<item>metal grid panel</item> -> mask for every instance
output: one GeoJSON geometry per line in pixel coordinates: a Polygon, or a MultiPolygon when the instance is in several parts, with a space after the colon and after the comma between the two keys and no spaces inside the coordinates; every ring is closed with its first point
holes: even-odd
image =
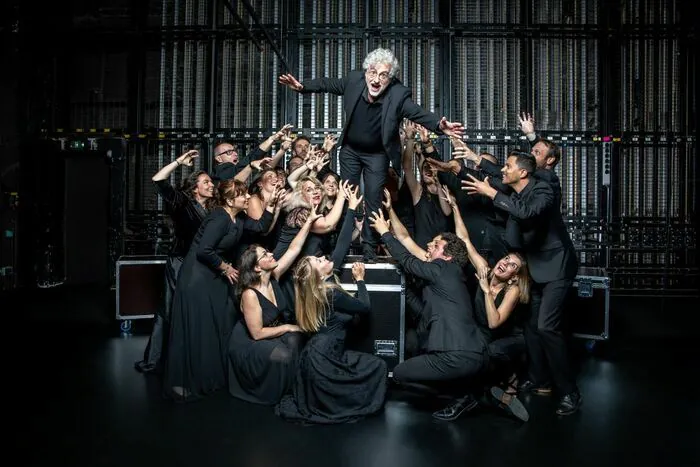
{"type": "MultiPolygon", "coordinates": [[[[262,24],[277,24],[279,21],[280,0],[248,0],[262,24]]],[[[247,26],[254,30],[255,23],[242,1],[231,1],[232,6],[238,15],[247,26]]],[[[217,17],[217,24],[232,25],[238,24],[236,20],[227,8],[224,7],[220,2],[217,17]]]]}
{"type": "Polygon", "coordinates": [[[355,25],[360,24],[364,25],[366,12],[365,7],[365,1],[361,0],[305,0],[298,2],[299,20],[299,25],[316,25],[333,24],[334,26],[343,25],[355,25]]]}
{"type": "MultiPolygon", "coordinates": [[[[208,41],[192,40],[176,40],[171,42],[163,43],[161,51],[160,82],[157,128],[190,129],[205,129],[208,125],[207,90],[207,70],[209,66],[209,53],[210,45],[208,41]]],[[[153,109],[150,116],[153,118],[153,109]]]]}
{"type": "Polygon", "coordinates": [[[127,65],[128,53],[86,52],[81,52],[74,55],[71,78],[70,117],[69,128],[125,128],[127,124],[127,65]]]}
{"type": "Polygon", "coordinates": [[[681,211],[679,187],[687,186],[693,176],[692,170],[690,173],[681,172],[677,147],[659,146],[623,146],[620,151],[619,160],[619,183],[618,211],[621,217],[647,217],[652,218],[677,217],[681,216],[681,211]]]}
{"type": "Polygon", "coordinates": [[[279,60],[269,44],[265,45],[262,52],[250,41],[238,39],[225,39],[222,44],[219,62],[217,108],[217,128],[222,129],[266,129],[278,127],[280,85],[277,84],[277,78],[281,72],[279,60]]]}
{"type": "Polygon", "coordinates": [[[569,216],[601,217],[603,213],[601,203],[602,179],[601,148],[593,145],[564,145],[561,141],[557,141],[562,151],[562,157],[555,170],[560,179],[562,187],[562,214],[569,216]]]}
{"type": "Polygon", "coordinates": [[[516,24],[520,22],[521,8],[521,0],[465,0],[454,2],[452,21],[457,24],[516,24]]]}
{"type": "Polygon", "coordinates": [[[161,27],[167,29],[175,27],[190,26],[205,26],[209,24],[209,16],[208,12],[209,6],[209,0],[162,0],[161,21],[161,27]]]}
{"type": "Polygon", "coordinates": [[[678,16],[680,12],[680,5],[685,0],[627,0],[621,3],[621,15],[623,24],[642,24],[646,25],[659,24],[673,24],[679,21],[678,16]]]}
{"type": "MultiPolygon", "coordinates": [[[[342,39],[325,39],[319,40],[304,41],[299,43],[298,62],[299,73],[297,77],[300,81],[325,77],[332,78],[341,78],[352,70],[361,68],[365,53],[364,40],[342,39]]],[[[297,120],[296,127],[300,129],[341,129],[343,124],[342,96],[337,96],[330,94],[313,94],[309,95],[298,95],[297,120]]]]}
{"type": "MultiPolygon", "coordinates": [[[[597,41],[588,39],[561,39],[547,38],[533,41],[532,57],[533,69],[532,101],[538,130],[591,131],[599,131],[599,113],[600,103],[599,86],[598,45],[597,41]]],[[[511,65],[514,70],[519,69],[511,65]]]]}
{"type": "Polygon", "coordinates": [[[387,24],[394,26],[402,24],[414,24],[437,23],[439,2],[427,2],[423,0],[396,0],[394,1],[383,1],[369,2],[369,21],[370,25],[387,24]]]}
{"type": "MultiPolygon", "coordinates": [[[[208,40],[175,40],[162,43],[160,58],[160,74],[159,103],[157,121],[157,128],[174,128],[203,129],[207,127],[207,70],[209,66],[209,51],[210,45],[208,40]]],[[[209,21],[208,0],[162,0],[162,28],[166,29],[190,26],[206,26],[209,21]]],[[[149,118],[153,118],[153,110],[151,109],[149,118]]]]}
{"type": "Polygon", "coordinates": [[[453,77],[452,118],[463,122],[467,128],[475,130],[489,130],[515,128],[517,114],[522,109],[520,90],[522,86],[521,65],[521,41],[509,39],[489,39],[455,38],[453,42],[454,46],[454,56],[451,71],[453,77]]]}
{"type": "Polygon", "coordinates": [[[685,122],[680,112],[681,99],[686,99],[685,90],[680,89],[681,78],[679,67],[679,45],[677,40],[663,39],[648,39],[644,40],[631,40],[622,46],[622,95],[620,101],[623,131],[668,132],[680,132],[685,122]]]}
{"type": "Polygon", "coordinates": [[[573,25],[593,25],[598,23],[599,9],[599,1],[595,0],[532,0],[532,11],[533,23],[538,24],[573,25]]]}
{"type": "Polygon", "coordinates": [[[144,94],[143,99],[144,117],[143,121],[146,128],[158,128],[160,123],[161,71],[161,62],[163,53],[163,49],[155,51],[147,51],[145,59],[144,82],[144,94]]]}

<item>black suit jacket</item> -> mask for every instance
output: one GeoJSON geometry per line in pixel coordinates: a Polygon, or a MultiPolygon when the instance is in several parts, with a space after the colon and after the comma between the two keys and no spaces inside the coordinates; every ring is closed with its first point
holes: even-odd
{"type": "Polygon", "coordinates": [[[385,233],[381,238],[391,254],[406,272],[425,280],[426,285],[423,290],[423,308],[418,318],[417,332],[421,348],[424,352],[460,350],[478,352],[483,352],[487,344],[485,337],[481,332],[475,320],[471,298],[463,271],[456,263],[439,260],[429,262],[416,259],[391,233],[385,233]]]}
{"type": "Polygon", "coordinates": [[[556,198],[553,188],[546,182],[531,178],[527,186],[519,193],[514,193],[508,196],[500,192],[494,197],[494,205],[498,208],[508,212],[511,220],[517,222],[522,237],[523,249],[533,280],[538,283],[544,283],[558,280],[575,278],[578,268],[578,262],[574,247],[562,218],[559,206],[556,202],[556,198]]]}
{"type": "MultiPolygon", "coordinates": [[[[411,90],[394,78],[382,95],[382,127],[381,132],[383,149],[390,159],[394,168],[399,172],[401,171],[401,145],[399,133],[399,126],[404,118],[420,124],[426,128],[437,133],[442,133],[439,128],[440,117],[433,113],[425,110],[413,102],[411,98],[411,90]]],[[[301,93],[330,93],[344,96],[343,102],[346,119],[345,126],[339,140],[340,145],[344,144],[348,122],[351,122],[353,113],[363,94],[367,92],[364,70],[355,70],[350,72],[343,78],[322,78],[304,81],[301,93]]]]}

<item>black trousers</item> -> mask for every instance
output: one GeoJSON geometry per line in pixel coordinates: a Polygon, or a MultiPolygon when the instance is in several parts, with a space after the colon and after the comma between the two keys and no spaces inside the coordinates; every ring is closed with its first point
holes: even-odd
{"type": "Polygon", "coordinates": [[[531,291],[531,315],[525,327],[525,337],[529,362],[528,372],[530,380],[539,385],[552,382],[561,395],[569,394],[577,391],[575,370],[570,357],[567,338],[565,334],[564,311],[568,292],[573,283],[573,279],[565,279],[544,283],[533,283],[531,291]]]}
{"type": "Polygon", "coordinates": [[[144,352],[144,356],[142,361],[135,363],[140,370],[146,372],[155,371],[163,362],[162,356],[164,349],[167,349],[167,341],[169,334],[169,329],[170,315],[178,274],[184,258],[179,256],[169,256],[166,262],[165,273],[165,290],[164,305],[162,309],[156,314],[152,331],[147,345],[144,352]]]}
{"type": "Polygon", "coordinates": [[[406,360],[395,367],[393,371],[393,377],[394,381],[405,388],[430,395],[463,395],[479,385],[474,377],[481,373],[487,361],[485,355],[477,352],[463,351],[443,351],[425,353],[406,360]]]}
{"type": "Polygon", "coordinates": [[[521,333],[517,333],[497,339],[491,342],[488,347],[489,361],[489,374],[491,383],[497,384],[508,379],[514,372],[520,376],[521,371],[524,367],[526,352],[525,336],[521,333]]]}
{"type": "Polygon", "coordinates": [[[364,204],[365,220],[363,225],[362,240],[364,245],[375,248],[379,242],[377,234],[371,227],[367,217],[371,212],[379,211],[382,205],[383,191],[389,166],[389,158],[383,151],[375,153],[369,153],[358,151],[348,145],[343,145],[339,153],[340,173],[341,178],[348,180],[351,184],[359,186],[361,177],[364,181],[364,204]]]}

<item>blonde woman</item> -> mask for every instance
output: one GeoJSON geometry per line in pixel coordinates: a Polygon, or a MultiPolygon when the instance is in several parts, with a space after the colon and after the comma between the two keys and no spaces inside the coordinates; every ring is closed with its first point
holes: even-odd
{"type": "Polygon", "coordinates": [[[299,260],[294,273],[295,307],[297,324],[302,331],[312,335],[301,353],[296,378],[292,388],[292,393],[282,398],[276,409],[278,415],[289,421],[326,424],[351,422],[380,411],[383,406],[386,393],[387,366],[383,360],[375,356],[345,349],[346,329],[356,314],[370,312],[370,300],[364,280],[365,272],[364,263],[353,264],[352,273],[357,286],[357,297],[352,296],[339,285],[333,269],[341,266],[350,245],[354,221],[354,211],[362,198],[357,196],[357,188],[352,191],[346,187],[349,206],[347,214],[331,259],[321,257],[307,256],[299,260]]]}

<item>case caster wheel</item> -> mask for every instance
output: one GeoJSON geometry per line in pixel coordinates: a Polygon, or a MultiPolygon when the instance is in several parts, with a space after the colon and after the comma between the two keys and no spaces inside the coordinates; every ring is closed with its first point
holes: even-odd
{"type": "Polygon", "coordinates": [[[120,324],[120,329],[122,333],[123,334],[130,335],[132,331],[132,321],[127,319],[128,320],[122,320],[120,324]]]}
{"type": "Polygon", "coordinates": [[[597,341],[595,340],[588,340],[585,345],[586,349],[589,353],[593,353],[596,348],[597,344],[597,341]]]}

